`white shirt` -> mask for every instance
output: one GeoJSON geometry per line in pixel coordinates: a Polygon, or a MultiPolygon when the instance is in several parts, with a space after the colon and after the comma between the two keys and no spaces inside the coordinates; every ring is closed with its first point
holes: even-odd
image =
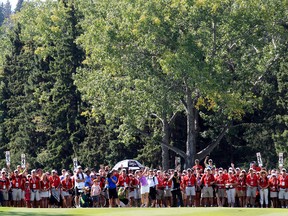
{"type": "Polygon", "coordinates": [[[76,186],[79,190],[80,189],[84,188],[85,184],[85,181],[83,182],[78,182],[75,180],[83,179],[84,181],[86,177],[87,176],[83,173],[76,173],[74,174],[75,184],[75,188],[76,186]]]}
{"type": "Polygon", "coordinates": [[[153,176],[149,176],[151,175],[147,176],[147,180],[149,187],[156,187],[154,186],[158,185],[158,181],[157,177],[153,176]]]}

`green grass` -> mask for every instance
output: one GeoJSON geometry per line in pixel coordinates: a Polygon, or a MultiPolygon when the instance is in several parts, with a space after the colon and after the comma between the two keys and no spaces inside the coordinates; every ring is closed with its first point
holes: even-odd
{"type": "Polygon", "coordinates": [[[30,216],[41,215],[46,216],[50,215],[51,216],[80,215],[90,215],[113,216],[166,216],[170,215],[177,216],[189,216],[193,215],[202,216],[255,216],[288,216],[288,209],[263,209],[231,208],[164,208],[160,209],[150,208],[114,208],[110,209],[106,208],[100,209],[82,209],[84,208],[76,209],[38,209],[16,208],[0,208],[0,215],[3,216],[30,216]]]}

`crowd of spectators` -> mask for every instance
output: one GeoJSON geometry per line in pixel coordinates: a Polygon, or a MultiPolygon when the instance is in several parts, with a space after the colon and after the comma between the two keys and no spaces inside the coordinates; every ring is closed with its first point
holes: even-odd
{"type": "Polygon", "coordinates": [[[97,171],[96,170],[87,168],[83,170],[79,165],[73,172],[63,169],[59,175],[55,169],[49,172],[38,169],[34,169],[28,172],[28,167],[23,170],[19,164],[13,172],[9,167],[1,169],[0,180],[0,206],[6,206],[36,208],[60,207],[64,208],[79,207],[172,207],[243,207],[288,208],[288,176],[284,167],[280,167],[276,169],[267,170],[263,167],[257,166],[256,162],[251,162],[248,170],[232,165],[226,169],[221,167],[215,167],[212,160],[207,157],[202,166],[196,158],[194,166],[184,170],[174,169],[164,170],[147,168],[135,170],[122,167],[118,170],[111,170],[108,166],[102,167],[97,171]]]}

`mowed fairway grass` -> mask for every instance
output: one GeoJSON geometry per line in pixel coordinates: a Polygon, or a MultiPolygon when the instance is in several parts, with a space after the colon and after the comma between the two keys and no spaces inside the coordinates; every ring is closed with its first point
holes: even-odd
{"type": "Polygon", "coordinates": [[[178,216],[189,216],[193,215],[198,216],[254,216],[258,215],[265,216],[288,216],[288,209],[263,209],[231,208],[160,208],[157,209],[153,208],[105,208],[101,209],[93,208],[95,209],[90,208],[86,209],[82,208],[78,209],[38,209],[16,208],[0,208],[0,216],[12,215],[15,216],[33,216],[37,215],[50,216],[81,215],[92,215],[115,216],[165,216],[169,215],[178,216]]]}

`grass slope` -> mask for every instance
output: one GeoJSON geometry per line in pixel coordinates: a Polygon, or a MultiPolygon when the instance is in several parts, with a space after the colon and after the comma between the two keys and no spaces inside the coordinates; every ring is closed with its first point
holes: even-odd
{"type": "Polygon", "coordinates": [[[49,216],[82,215],[86,215],[117,216],[166,216],[170,215],[177,216],[189,216],[193,215],[202,216],[262,216],[288,216],[288,209],[257,209],[235,208],[164,208],[160,209],[150,208],[142,209],[144,208],[116,208],[110,209],[106,208],[100,209],[82,209],[84,208],[76,209],[38,209],[16,208],[0,208],[0,215],[3,216],[33,216],[38,215],[45,216],[49,216]]]}

